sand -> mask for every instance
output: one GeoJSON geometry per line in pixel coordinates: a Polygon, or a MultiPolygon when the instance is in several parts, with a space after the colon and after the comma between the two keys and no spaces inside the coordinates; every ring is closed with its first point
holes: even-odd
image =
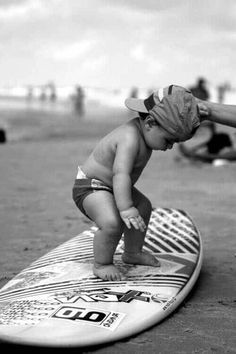
{"type": "MultiPolygon", "coordinates": [[[[29,264],[53,248],[91,226],[91,222],[78,212],[71,198],[71,190],[78,163],[82,163],[100,137],[117,125],[130,117],[122,110],[105,110],[101,107],[96,111],[96,106],[83,120],[72,114],[58,114],[41,111],[13,110],[0,112],[1,118],[7,124],[8,144],[0,144],[0,197],[0,286],[2,286],[29,264]]],[[[236,163],[218,167],[201,164],[193,164],[183,159],[178,159],[178,149],[167,152],[155,152],[137,185],[151,200],[154,206],[171,207],[184,209],[192,216],[202,235],[204,250],[204,261],[199,280],[188,298],[168,319],[144,332],[122,341],[104,346],[71,351],[76,352],[109,354],[114,353],[187,353],[236,353],[236,287],[235,276],[236,230],[235,211],[236,189],[235,185],[236,163]]],[[[13,348],[0,343],[0,349],[13,348]]],[[[15,347],[16,353],[22,348],[15,347]]]]}

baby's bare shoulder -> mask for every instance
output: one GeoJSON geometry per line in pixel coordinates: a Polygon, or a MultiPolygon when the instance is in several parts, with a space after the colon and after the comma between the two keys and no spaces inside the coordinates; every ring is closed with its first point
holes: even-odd
{"type": "Polygon", "coordinates": [[[141,137],[141,135],[136,123],[135,124],[135,119],[134,119],[120,126],[119,129],[116,130],[117,135],[121,138],[131,140],[129,139],[139,140],[141,137]]]}

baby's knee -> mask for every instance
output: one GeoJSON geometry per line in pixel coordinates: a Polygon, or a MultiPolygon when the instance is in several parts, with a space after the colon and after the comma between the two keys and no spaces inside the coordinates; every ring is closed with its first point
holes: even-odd
{"type": "Polygon", "coordinates": [[[102,224],[101,227],[104,230],[108,233],[112,235],[121,235],[123,231],[123,225],[121,219],[114,217],[107,217],[102,224]]]}

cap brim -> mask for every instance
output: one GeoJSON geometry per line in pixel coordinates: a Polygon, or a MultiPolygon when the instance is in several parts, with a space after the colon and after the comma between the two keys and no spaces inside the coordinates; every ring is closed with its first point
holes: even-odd
{"type": "Polygon", "coordinates": [[[148,113],[148,110],[146,108],[142,99],[134,98],[128,98],[125,100],[125,104],[127,108],[133,111],[144,113],[148,113]]]}

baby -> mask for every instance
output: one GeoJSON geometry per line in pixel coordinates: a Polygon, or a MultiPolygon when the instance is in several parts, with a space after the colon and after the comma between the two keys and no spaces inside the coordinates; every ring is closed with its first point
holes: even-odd
{"type": "Polygon", "coordinates": [[[134,186],[151,156],[153,150],[164,150],[171,149],[174,143],[190,139],[200,124],[198,104],[191,92],[180,86],[172,85],[155,92],[146,99],[129,98],[124,102],[129,109],[137,112],[138,117],[132,119],[112,131],[100,141],[83,165],[79,166],[73,189],[73,200],[82,213],[95,222],[98,228],[94,238],[94,260],[93,273],[99,278],[110,281],[122,280],[123,275],[113,263],[114,252],[123,233],[124,233],[124,252],[122,256],[123,263],[136,264],[158,267],[160,262],[151,254],[143,251],[144,240],[152,209],[152,205],[148,198],[134,186]]]}

